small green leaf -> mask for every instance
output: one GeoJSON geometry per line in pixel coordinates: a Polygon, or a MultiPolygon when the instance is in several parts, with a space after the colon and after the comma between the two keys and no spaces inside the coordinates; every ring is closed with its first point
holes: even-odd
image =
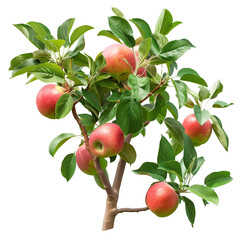
{"type": "Polygon", "coordinates": [[[39,36],[43,38],[47,37],[46,36],[46,35],[50,35],[51,34],[49,29],[43,24],[39,22],[31,21],[27,23],[29,24],[27,25],[30,25],[34,30],[37,34],[39,36]]]}
{"type": "Polygon", "coordinates": [[[126,135],[130,133],[137,133],[142,127],[142,117],[143,119],[142,113],[142,109],[141,104],[134,99],[131,94],[131,90],[126,90],[122,96],[119,102],[116,114],[116,119],[118,124],[126,135]]]}
{"type": "Polygon", "coordinates": [[[124,14],[117,8],[116,7],[112,7],[112,10],[116,15],[117,16],[124,18],[125,18],[124,14]]]}
{"type": "Polygon", "coordinates": [[[206,99],[210,97],[210,93],[208,89],[204,87],[200,87],[200,89],[198,95],[199,99],[201,102],[206,99]]]}
{"type": "Polygon", "coordinates": [[[187,216],[193,228],[193,226],[195,221],[195,217],[196,213],[194,203],[188,198],[184,196],[182,196],[182,198],[185,204],[185,208],[187,216]]]}
{"type": "Polygon", "coordinates": [[[212,107],[215,108],[225,108],[231,106],[229,105],[233,105],[233,103],[229,103],[229,104],[223,101],[219,101],[219,100],[215,102],[212,107]]]}
{"type": "Polygon", "coordinates": [[[85,99],[94,107],[99,111],[101,111],[101,106],[97,97],[94,93],[84,89],[82,89],[82,92],[85,99]]]}
{"type": "Polygon", "coordinates": [[[186,104],[188,99],[187,92],[187,85],[184,83],[178,80],[172,80],[172,82],[176,91],[177,96],[179,104],[179,108],[180,108],[186,104]]]}
{"type": "Polygon", "coordinates": [[[110,103],[106,109],[102,112],[99,118],[99,122],[102,126],[105,122],[106,123],[112,120],[116,115],[117,108],[113,106],[115,106],[115,103],[113,102],[111,103],[110,103]]]}
{"type": "Polygon", "coordinates": [[[215,116],[211,115],[210,117],[212,121],[212,127],[214,131],[214,132],[217,137],[219,141],[222,145],[226,151],[228,151],[228,147],[229,143],[228,137],[226,133],[222,127],[222,125],[219,119],[215,116]]]}
{"type": "Polygon", "coordinates": [[[61,166],[61,172],[64,178],[66,178],[67,181],[69,181],[72,177],[75,171],[76,167],[76,158],[74,153],[70,154],[68,154],[64,159],[61,166]]]}
{"type": "Polygon", "coordinates": [[[27,54],[22,54],[15,57],[11,60],[10,66],[9,70],[12,70],[25,61],[25,60],[33,58],[33,53],[25,53],[27,54]]]}
{"type": "Polygon", "coordinates": [[[162,135],[161,138],[159,145],[159,146],[157,161],[159,165],[161,162],[175,160],[175,154],[173,149],[171,145],[166,138],[162,135]]]}
{"type": "Polygon", "coordinates": [[[191,167],[191,171],[195,169],[196,165],[195,159],[197,158],[197,153],[192,142],[191,138],[186,134],[184,134],[184,153],[183,158],[184,164],[187,170],[192,162],[193,163],[195,164],[191,167]]]}
{"type": "Polygon", "coordinates": [[[41,61],[45,61],[45,62],[50,60],[51,58],[51,54],[47,51],[43,50],[39,49],[41,50],[37,50],[33,52],[32,57],[41,61]]]}
{"type": "Polygon", "coordinates": [[[198,172],[202,165],[205,161],[204,157],[198,157],[200,158],[196,158],[195,163],[196,161],[196,165],[194,169],[192,169],[192,174],[194,175],[198,172]]]}
{"type": "Polygon", "coordinates": [[[132,92],[133,95],[135,99],[139,102],[149,94],[150,90],[150,83],[149,78],[145,77],[143,77],[135,76],[134,74],[130,74],[128,78],[128,86],[131,88],[132,92]]]}
{"type": "Polygon", "coordinates": [[[108,18],[109,26],[113,34],[124,42],[125,44],[126,45],[131,48],[135,46],[135,40],[133,36],[133,31],[130,25],[127,20],[121,17],[117,16],[113,16],[108,18]]]}
{"type": "Polygon", "coordinates": [[[65,142],[71,138],[77,136],[71,133],[64,133],[62,134],[61,134],[54,138],[51,142],[49,146],[49,152],[54,158],[54,156],[57,151],[65,142]]]}
{"type": "Polygon", "coordinates": [[[119,43],[121,43],[120,39],[113,34],[110,30],[103,30],[99,32],[98,35],[99,36],[105,36],[110,38],[118,42],[119,43]]]}
{"type": "Polygon", "coordinates": [[[218,80],[218,82],[217,80],[209,90],[210,94],[210,97],[208,98],[212,99],[216,98],[220,92],[221,93],[223,91],[223,87],[222,83],[218,80]]]}
{"type": "Polygon", "coordinates": [[[155,28],[155,33],[160,33],[165,35],[167,34],[171,31],[172,27],[173,19],[171,14],[167,9],[163,9],[157,21],[155,28]]]}
{"type": "Polygon", "coordinates": [[[200,107],[197,105],[195,105],[194,108],[194,113],[199,124],[202,125],[206,122],[207,122],[210,117],[210,115],[209,111],[205,110],[202,111],[200,107]]]}
{"type": "Polygon", "coordinates": [[[86,126],[89,127],[94,127],[95,123],[96,125],[96,120],[92,115],[86,114],[79,114],[80,119],[82,124],[86,127],[86,126]]]}
{"type": "Polygon", "coordinates": [[[75,18],[68,18],[70,19],[66,20],[63,24],[58,27],[58,29],[57,33],[58,39],[62,39],[66,41],[65,42],[64,47],[65,47],[69,46],[70,42],[69,38],[69,34],[71,30],[75,20],[75,18]]]}
{"type": "Polygon", "coordinates": [[[88,25],[85,25],[81,26],[75,29],[72,33],[70,37],[70,46],[72,46],[76,40],[77,40],[86,32],[92,29],[93,29],[93,27],[88,25]]]}
{"type": "Polygon", "coordinates": [[[172,161],[166,161],[162,162],[158,165],[158,169],[159,169],[163,170],[167,172],[176,174],[178,177],[180,182],[183,182],[182,176],[182,172],[181,168],[180,163],[174,160],[170,160],[172,161]]]}
{"type": "Polygon", "coordinates": [[[186,187],[188,190],[195,194],[203,199],[204,199],[215,204],[216,205],[218,205],[219,201],[218,197],[215,191],[212,189],[208,187],[201,185],[196,184],[189,187],[186,187]]]}
{"type": "Polygon", "coordinates": [[[226,171],[222,171],[218,172],[214,172],[210,174],[205,178],[204,182],[207,187],[214,188],[224,185],[232,181],[233,180],[231,176],[230,177],[230,172],[226,171]]]}
{"type": "Polygon", "coordinates": [[[62,95],[58,100],[55,107],[55,117],[58,119],[64,118],[72,109],[73,105],[73,99],[71,95],[66,93],[62,95]]]}
{"type": "Polygon", "coordinates": [[[168,101],[166,105],[168,110],[177,121],[178,118],[178,111],[176,107],[173,103],[169,102],[168,101]]]}
{"type": "MultiPolygon", "coordinates": [[[[99,175],[97,174],[93,176],[95,177],[94,178],[96,183],[100,188],[104,189],[104,187],[101,179],[99,175]]],[[[108,174],[107,169],[103,169],[104,172],[108,179],[109,179],[109,178],[108,174]]]]}
{"type": "Polygon", "coordinates": [[[166,172],[159,169],[158,168],[158,164],[153,162],[146,162],[142,164],[139,169],[133,170],[134,173],[142,175],[146,175],[151,176],[151,177],[160,181],[164,181],[166,178],[166,172]]]}
{"type": "Polygon", "coordinates": [[[142,63],[147,57],[149,53],[151,46],[151,42],[152,40],[149,36],[149,38],[142,40],[139,46],[139,53],[138,51],[139,62],[142,63]]]}
{"type": "Polygon", "coordinates": [[[119,154],[120,157],[124,160],[131,165],[132,164],[135,162],[136,158],[136,152],[134,148],[130,143],[124,142],[124,145],[120,153],[119,154]]]}
{"type": "Polygon", "coordinates": [[[148,115],[148,119],[151,121],[154,121],[159,115],[160,114],[161,114],[162,109],[165,107],[166,103],[165,99],[160,95],[158,95],[155,100],[154,106],[151,110],[148,115]]]}

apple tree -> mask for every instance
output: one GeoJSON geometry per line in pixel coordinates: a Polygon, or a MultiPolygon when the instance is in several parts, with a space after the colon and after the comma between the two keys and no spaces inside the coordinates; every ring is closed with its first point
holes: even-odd
{"type": "MultiPolygon", "coordinates": [[[[81,136],[80,146],[75,146],[76,150],[63,158],[61,172],[68,182],[74,174],[80,174],[80,171],[75,173],[76,165],[84,173],[95,179],[97,185],[106,192],[106,208],[102,230],[113,229],[115,217],[120,213],[127,212],[137,212],[149,210],[160,217],[165,217],[173,213],[179,205],[184,203],[187,217],[193,227],[196,213],[194,204],[189,193],[194,194],[201,198],[204,204],[212,203],[217,205],[219,200],[215,188],[228,183],[233,179],[228,171],[213,172],[203,179],[204,184],[191,184],[191,181],[205,162],[204,157],[197,154],[197,147],[207,142],[213,132],[226,151],[228,150],[229,140],[219,117],[211,114],[206,108],[207,104],[212,108],[225,108],[233,104],[216,99],[223,90],[223,84],[218,80],[210,87],[197,71],[188,67],[178,69],[177,61],[194,46],[188,39],[172,40],[168,38],[168,34],[182,22],[174,21],[170,12],[164,8],[157,20],[154,32],[145,20],[138,18],[127,19],[119,9],[112,8],[114,15],[108,18],[109,29],[101,30],[96,37],[109,37],[114,43],[102,50],[94,59],[84,51],[85,43],[85,33],[95,28],[85,24],[72,30],[75,18],[70,18],[60,25],[57,30],[57,36],[53,36],[47,26],[39,22],[30,21],[26,24],[17,24],[13,25],[37,48],[34,52],[24,53],[13,58],[10,64],[13,78],[23,74],[27,76],[27,84],[33,83],[38,80],[44,82],[45,86],[40,90],[37,96],[37,108],[42,115],[50,119],[62,119],[71,113],[74,121],[78,124],[81,136]],[[117,206],[121,184],[124,174],[126,164],[133,164],[137,159],[137,154],[130,140],[141,135],[145,136],[147,128],[153,121],[166,126],[167,131],[159,140],[159,146],[157,158],[151,162],[145,162],[137,169],[133,170],[134,174],[147,175],[152,179],[153,183],[146,194],[146,206],[139,208],[118,208],[117,206]],[[192,114],[186,117],[183,124],[178,121],[179,110],[184,107],[192,108],[192,114]],[[109,179],[107,165],[117,160],[118,162],[114,179],[109,179]],[[175,91],[178,104],[173,104],[168,91],[171,86],[175,91]],[[76,105],[81,105],[86,111],[77,112],[76,105]],[[132,26],[136,26],[139,32],[133,33],[132,26]],[[195,85],[197,90],[190,89],[190,85],[195,85]]],[[[54,157],[59,148],[63,146],[66,141],[79,135],[79,133],[60,133],[51,142],[49,146],[49,153],[54,157]]]]}

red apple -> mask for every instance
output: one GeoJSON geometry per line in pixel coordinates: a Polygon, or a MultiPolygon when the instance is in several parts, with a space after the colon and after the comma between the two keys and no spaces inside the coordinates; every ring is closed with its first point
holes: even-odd
{"type": "Polygon", "coordinates": [[[155,214],[160,217],[165,217],[170,215],[177,209],[179,200],[178,195],[175,191],[170,185],[165,182],[158,182],[154,184],[148,189],[146,196],[146,203],[149,209],[155,214]]]}
{"type": "Polygon", "coordinates": [[[53,84],[48,84],[43,87],[40,90],[37,95],[36,100],[37,107],[39,111],[42,115],[51,119],[55,119],[55,106],[58,100],[66,91],[66,89],[57,85],[53,84]]]}
{"type": "Polygon", "coordinates": [[[89,146],[92,153],[96,156],[106,158],[104,157],[109,157],[113,156],[117,154],[122,150],[124,143],[124,136],[123,132],[120,127],[116,124],[112,123],[106,123],[101,126],[97,128],[90,134],[89,141],[89,146]]]}
{"type": "Polygon", "coordinates": [[[183,124],[183,125],[185,129],[185,133],[191,138],[194,145],[194,146],[198,146],[207,142],[211,135],[212,129],[212,125],[210,121],[208,120],[202,125],[200,125],[196,118],[194,114],[190,114],[184,119],[183,124]]]}
{"type": "Polygon", "coordinates": [[[134,54],[131,48],[127,47],[126,45],[120,44],[114,44],[109,46],[103,51],[103,55],[106,60],[106,66],[100,71],[102,72],[111,73],[117,75],[120,81],[125,80],[128,78],[129,74],[131,74],[133,70],[134,71],[136,63],[134,54]],[[128,61],[126,63],[125,59],[126,60],[128,61]]]}
{"type": "MultiPolygon", "coordinates": [[[[77,150],[75,156],[76,154],[76,160],[77,164],[80,169],[80,170],[89,175],[96,175],[97,173],[96,169],[95,169],[93,160],[90,154],[87,149],[85,144],[82,144],[77,150]]],[[[107,165],[107,161],[104,159],[100,159],[100,164],[102,169],[105,169],[107,165]]]]}
{"type": "MultiPolygon", "coordinates": [[[[139,68],[137,72],[137,76],[143,77],[147,77],[147,72],[145,68],[141,67],[142,68],[139,68]]],[[[139,62],[138,53],[138,47],[135,47],[134,49],[136,56],[137,62],[139,62]]]]}

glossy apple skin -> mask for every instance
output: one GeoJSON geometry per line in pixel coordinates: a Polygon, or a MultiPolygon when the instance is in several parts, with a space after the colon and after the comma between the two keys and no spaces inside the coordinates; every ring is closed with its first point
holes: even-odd
{"type": "Polygon", "coordinates": [[[113,44],[104,49],[104,50],[102,54],[106,60],[106,66],[100,71],[103,72],[115,74],[117,75],[120,81],[125,80],[128,78],[129,74],[131,74],[133,70],[134,71],[136,63],[134,54],[132,50],[125,45],[121,44],[113,44]],[[129,62],[127,63],[122,59],[125,59],[129,62]],[[132,66],[132,70],[130,66],[132,66]]]}
{"type": "MultiPolygon", "coordinates": [[[[147,77],[147,72],[145,68],[141,67],[142,68],[139,68],[137,72],[137,76],[143,77],[147,77]]],[[[139,62],[138,53],[138,47],[134,49],[136,56],[137,62],[139,62]]]]}
{"type": "Polygon", "coordinates": [[[55,119],[55,106],[59,98],[65,93],[66,89],[57,85],[53,84],[47,84],[39,90],[39,91],[36,98],[36,104],[39,111],[42,115],[51,119],[55,119]]]}
{"type": "Polygon", "coordinates": [[[185,133],[191,138],[194,145],[194,146],[198,146],[207,142],[211,135],[212,129],[212,125],[210,121],[209,120],[202,125],[199,124],[194,114],[194,113],[189,115],[184,119],[183,124],[183,125],[185,129],[185,133]]]}
{"type": "Polygon", "coordinates": [[[105,158],[106,157],[110,157],[115,155],[121,152],[122,149],[124,144],[124,134],[120,127],[116,124],[112,123],[107,123],[97,128],[90,134],[89,141],[89,146],[92,153],[97,156],[105,158]]]}
{"type": "Polygon", "coordinates": [[[148,189],[146,196],[146,203],[148,207],[153,213],[159,217],[166,217],[170,215],[177,209],[179,200],[178,195],[175,191],[170,185],[165,182],[158,182],[154,184],[148,189]]]}

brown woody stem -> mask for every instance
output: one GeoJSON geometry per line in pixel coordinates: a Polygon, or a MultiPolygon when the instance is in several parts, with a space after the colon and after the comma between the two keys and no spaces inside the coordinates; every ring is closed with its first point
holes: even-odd
{"type": "Polygon", "coordinates": [[[142,208],[121,208],[116,210],[117,214],[119,213],[128,212],[137,212],[146,211],[150,209],[148,207],[144,207],[142,208]]]}

